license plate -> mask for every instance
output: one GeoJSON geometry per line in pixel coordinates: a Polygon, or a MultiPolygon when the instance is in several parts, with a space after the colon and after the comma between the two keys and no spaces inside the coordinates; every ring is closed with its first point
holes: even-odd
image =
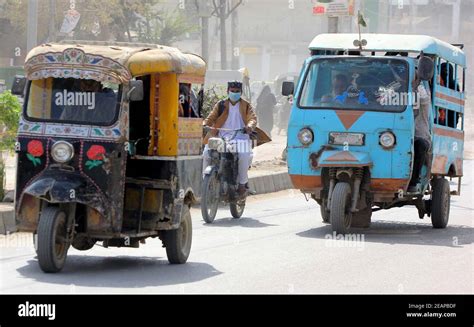
{"type": "Polygon", "coordinates": [[[333,132],[329,134],[329,142],[330,144],[341,145],[364,145],[364,134],[360,133],[343,133],[333,132]]]}

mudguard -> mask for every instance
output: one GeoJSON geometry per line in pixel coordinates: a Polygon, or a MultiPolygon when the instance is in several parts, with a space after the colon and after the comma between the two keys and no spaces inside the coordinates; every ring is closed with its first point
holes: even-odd
{"type": "Polygon", "coordinates": [[[101,194],[95,186],[84,177],[76,173],[63,171],[55,173],[52,171],[41,175],[31,182],[22,192],[52,203],[69,203],[73,202],[85,204],[95,209],[106,217],[110,204],[101,194]]]}
{"type": "Polygon", "coordinates": [[[208,166],[204,171],[204,175],[210,175],[213,171],[217,169],[215,166],[208,166]]]}
{"type": "Polygon", "coordinates": [[[318,161],[318,167],[367,167],[365,166],[371,167],[373,164],[369,154],[365,152],[350,151],[332,150],[327,150],[322,152],[318,161]]]}

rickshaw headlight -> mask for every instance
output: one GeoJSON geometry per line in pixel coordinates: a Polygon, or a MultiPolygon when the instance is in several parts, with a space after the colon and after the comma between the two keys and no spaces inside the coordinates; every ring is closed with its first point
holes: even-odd
{"type": "Polygon", "coordinates": [[[305,146],[306,146],[312,143],[314,139],[314,135],[311,129],[308,128],[304,128],[299,131],[298,136],[299,141],[305,146]]]}
{"type": "Polygon", "coordinates": [[[69,143],[64,141],[59,141],[55,143],[54,143],[51,149],[51,155],[54,160],[59,163],[65,163],[69,161],[73,158],[74,154],[74,150],[73,146],[69,143]]]}
{"type": "Polygon", "coordinates": [[[379,140],[381,146],[386,149],[392,148],[395,145],[396,139],[394,134],[390,132],[385,132],[381,134],[379,140]]]}

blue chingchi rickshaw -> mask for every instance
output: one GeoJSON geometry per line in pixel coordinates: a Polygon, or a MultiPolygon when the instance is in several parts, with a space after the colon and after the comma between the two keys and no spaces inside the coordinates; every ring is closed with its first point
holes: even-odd
{"type": "Polygon", "coordinates": [[[330,223],[336,233],[347,233],[351,227],[369,227],[373,211],[413,205],[418,209],[419,217],[430,216],[434,228],[446,228],[449,217],[450,195],[460,195],[463,162],[464,118],[464,88],[466,61],[461,45],[452,45],[429,36],[366,34],[361,38],[356,34],[322,34],[315,37],[309,47],[311,55],[304,63],[298,83],[285,82],[282,91],[284,95],[295,94],[288,129],[288,170],[295,188],[311,196],[320,205],[323,221],[330,223]],[[427,108],[428,144],[425,153],[417,153],[415,120],[421,109],[427,108]],[[418,83],[424,88],[427,107],[420,106],[420,90],[418,83]],[[458,178],[458,189],[451,191],[447,178],[458,178]],[[422,162],[415,181],[414,170],[417,160],[422,162]]]}

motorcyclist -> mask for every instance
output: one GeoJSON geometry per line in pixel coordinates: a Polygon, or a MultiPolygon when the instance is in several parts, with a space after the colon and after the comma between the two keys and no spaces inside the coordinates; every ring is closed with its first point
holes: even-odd
{"type": "Polygon", "coordinates": [[[210,156],[207,142],[210,137],[218,136],[228,139],[235,133],[230,130],[244,129],[246,133],[237,133],[235,138],[231,141],[237,143],[236,149],[239,154],[238,167],[238,190],[239,196],[243,196],[247,193],[248,172],[253,156],[250,134],[255,130],[257,123],[257,117],[250,103],[241,98],[242,92],[242,83],[238,81],[233,81],[228,83],[228,98],[218,102],[203,123],[206,126],[210,128],[204,140],[205,147],[203,153],[203,164],[204,170],[210,163],[210,156]]]}

